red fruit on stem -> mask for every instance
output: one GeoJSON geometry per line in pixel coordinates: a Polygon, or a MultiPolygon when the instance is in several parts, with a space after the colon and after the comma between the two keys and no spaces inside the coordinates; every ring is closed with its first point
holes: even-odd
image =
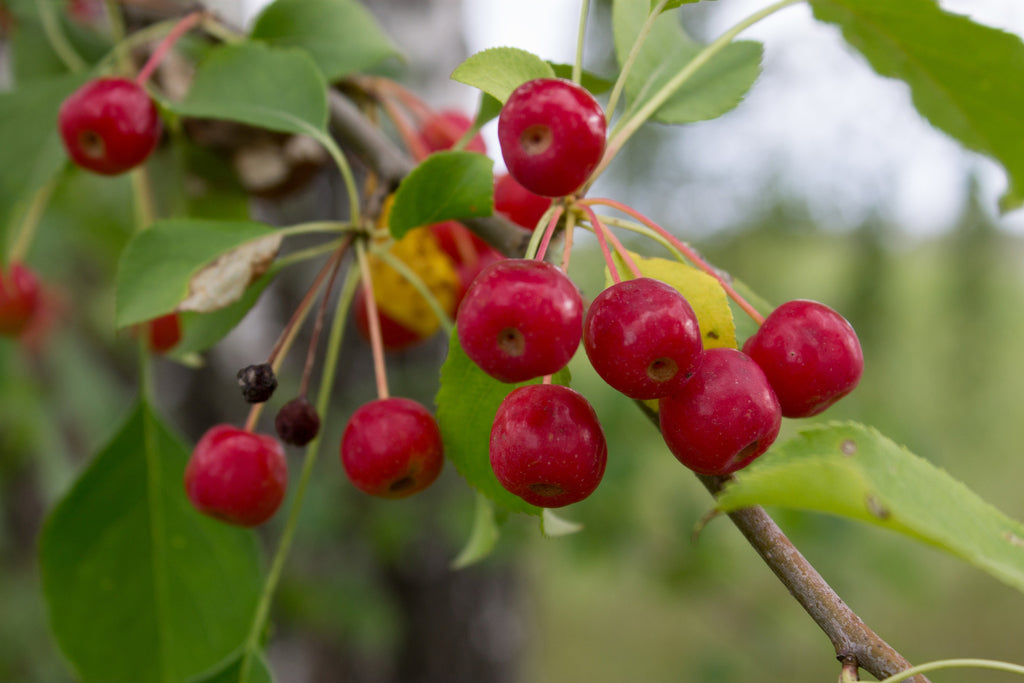
{"type": "Polygon", "coordinates": [[[533,505],[551,508],[560,507],[583,500],[596,489],[604,474],[607,458],[606,441],[595,411],[582,395],[564,386],[537,384],[517,388],[506,397],[497,411],[490,435],[490,461],[493,471],[503,487],[533,505]]]}
{"type": "Polygon", "coordinates": [[[191,502],[200,512],[233,524],[250,527],[262,524],[276,512],[284,498],[287,485],[287,465],[281,445],[271,436],[249,432],[229,424],[220,424],[209,429],[196,445],[185,471],[184,481],[186,492],[191,502]]]}
{"type": "Polygon", "coordinates": [[[348,477],[355,487],[371,495],[386,498],[402,498],[413,494],[429,486],[438,476],[443,466],[443,446],[440,431],[434,419],[427,409],[415,401],[404,398],[392,397],[373,401],[362,406],[353,414],[343,433],[340,449],[341,462],[348,477]]]}
{"type": "Polygon", "coordinates": [[[604,113],[596,99],[582,87],[568,80],[543,78],[526,82],[513,91],[499,114],[498,133],[502,154],[510,175],[531,192],[548,197],[558,197],[571,194],[584,183],[601,160],[605,145],[606,125],[604,113]]]}
{"type": "Polygon", "coordinates": [[[583,301],[574,283],[556,266],[542,261],[526,259],[505,259],[486,267],[473,282],[461,303],[456,321],[457,329],[462,346],[469,358],[492,377],[505,382],[520,382],[556,372],[568,363],[578,346],[582,335],[583,301]]]}
{"type": "Polygon", "coordinates": [[[536,194],[527,189],[518,182],[510,175],[504,174],[496,178],[494,190],[494,211],[503,214],[514,223],[532,231],[551,205],[551,198],[536,194]]]}
{"type": "Polygon", "coordinates": [[[686,299],[673,287],[652,278],[638,278],[613,285],[600,293],[590,305],[584,324],[583,343],[589,359],[596,372],[612,387],[631,398],[645,400],[661,398],[677,392],[692,374],[702,348],[701,335],[696,315],[686,299]]]}
{"type": "Polygon", "coordinates": [[[754,359],[764,372],[780,401],[783,416],[793,418],[813,416],[820,413],[851,392],[859,382],[864,364],[862,349],[853,327],[838,313],[824,304],[806,300],[794,300],[781,305],[770,314],[755,334],[746,341],[742,350],[754,359]]]}
{"type": "Polygon", "coordinates": [[[701,474],[724,475],[743,468],[765,451],[777,437],[781,424],[781,412],[778,401],[763,372],[750,357],[733,348],[712,348],[702,353],[694,374],[677,393],[659,400],[659,417],[662,434],[670,450],[684,465],[701,474]]]}
{"type": "Polygon", "coordinates": [[[68,154],[77,165],[102,175],[117,175],[138,166],[152,153],[158,143],[161,131],[161,124],[156,108],[146,90],[134,81],[123,78],[100,78],[89,81],[69,96],[61,105],[58,116],[59,131],[68,154]]]}
{"type": "Polygon", "coordinates": [[[165,353],[171,350],[180,342],[182,336],[179,313],[173,312],[156,318],[145,323],[146,337],[149,348],[156,353],[165,353]]]}
{"type": "Polygon", "coordinates": [[[34,272],[20,263],[10,263],[6,272],[0,271],[0,335],[13,337],[19,335],[28,328],[41,306],[40,284],[34,272]]]}
{"type": "MultiPolygon", "coordinates": [[[[425,120],[420,131],[421,139],[429,152],[448,150],[472,128],[473,121],[459,111],[442,111],[425,120]]],[[[479,133],[468,141],[463,150],[486,154],[486,144],[479,133]]]]}

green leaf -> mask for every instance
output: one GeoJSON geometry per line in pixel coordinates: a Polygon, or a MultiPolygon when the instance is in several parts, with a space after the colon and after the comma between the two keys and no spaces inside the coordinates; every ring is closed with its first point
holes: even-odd
{"type": "Polygon", "coordinates": [[[547,508],[543,510],[541,518],[541,530],[543,535],[550,538],[555,538],[572,534],[577,533],[583,529],[583,524],[567,520],[561,517],[552,509],[547,508]]]}
{"type": "Polygon", "coordinates": [[[492,215],[493,211],[493,161],[480,153],[458,151],[454,152],[437,152],[428,157],[403,179],[395,194],[388,221],[391,233],[397,240],[414,228],[448,220],[492,215]]]}
{"type": "Polygon", "coordinates": [[[242,668],[244,653],[239,653],[210,672],[191,679],[187,683],[273,683],[273,676],[262,652],[250,659],[249,669],[243,682],[242,677],[242,668]]]}
{"type": "Polygon", "coordinates": [[[165,107],[184,116],[229,120],[281,132],[312,135],[325,133],[328,113],[326,93],[327,85],[313,60],[303,50],[278,48],[255,42],[245,42],[217,47],[200,64],[185,99],[180,102],[162,102],[165,107]]]}
{"type": "Polygon", "coordinates": [[[255,535],[200,515],[188,502],[182,483],[189,449],[143,404],[137,407],[110,444],[99,453],[48,517],[40,539],[40,562],[51,627],[64,654],[84,683],[162,683],[180,681],[215,665],[240,646],[246,636],[262,584],[255,535]]]}
{"type": "Polygon", "coordinates": [[[0,165],[0,232],[7,230],[24,210],[37,190],[44,185],[62,169],[68,158],[61,142],[57,126],[58,110],[62,101],[85,81],[86,74],[61,76],[37,81],[9,92],[0,93],[0,146],[8,162],[0,165]]]}
{"type": "MultiPolygon", "coordinates": [[[[662,9],[663,12],[680,7],[684,4],[694,4],[702,0],[670,0],[662,9]]],[[[660,1],[661,0],[650,0],[650,11],[652,11],[656,8],[660,1]]]]}
{"type": "MultiPolygon", "coordinates": [[[[515,512],[540,515],[542,509],[527,503],[502,487],[490,467],[489,448],[491,426],[500,404],[509,393],[520,386],[539,383],[540,379],[518,384],[507,384],[489,376],[469,359],[458,340],[457,333],[453,333],[450,338],[448,356],[441,369],[440,388],[437,397],[437,416],[444,442],[446,455],[468,483],[500,507],[515,512]]],[[[552,380],[560,384],[568,384],[568,370],[561,370],[552,380]]]]}
{"type": "MultiPolygon", "coordinates": [[[[738,106],[761,72],[762,44],[752,41],[732,42],[702,66],[655,112],[652,119],[663,123],[680,124],[716,118],[738,106]]],[[[663,14],[658,17],[634,62],[626,82],[626,92],[632,111],[640,107],[682,70],[705,48],[686,34],[675,15],[663,14]]],[[[647,5],[633,0],[615,0],[613,7],[614,40],[617,58],[621,66],[629,53],[649,13],[647,5]]]]}
{"type": "Polygon", "coordinates": [[[1002,514],[953,477],[870,428],[856,424],[846,423],[813,427],[780,444],[735,476],[735,480],[727,485],[718,500],[718,508],[727,511],[758,504],[815,510],[869,522],[907,535],[950,552],[1012,586],[1024,592],[1024,526],[1002,514]]]}
{"type": "Polygon", "coordinates": [[[556,74],[550,64],[533,53],[517,48],[505,47],[487,49],[472,55],[456,68],[450,76],[454,80],[478,88],[503,104],[514,89],[527,81],[539,78],[553,78],[556,74]]]}
{"type": "Polygon", "coordinates": [[[919,113],[933,125],[956,139],[966,147],[990,156],[1004,166],[1010,178],[1009,188],[1001,203],[1006,210],[1024,205],[1024,138],[1020,134],[1020,122],[1024,117],[1024,45],[1018,36],[972,22],[966,17],[945,12],[932,0],[810,0],[815,18],[839,26],[846,41],[862,53],[878,74],[905,81],[909,85],[913,102],[919,113]]]}
{"type": "MultiPolygon", "coordinates": [[[[581,86],[592,94],[596,95],[609,91],[613,87],[614,82],[586,70],[581,73],[581,86]]],[[[573,68],[573,65],[569,64],[551,63],[553,69],[556,77],[571,80],[573,68]]]]}
{"type": "Polygon", "coordinates": [[[245,243],[272,235],[276,231],[267,225],[245,221],[228,221],[173,219],[158,222],[136,236],[125,248],[122,254],[116,278],[116,323],[120,327],[148,320],[175,310],[189,294],[192,278],[207,264],[245,243]]]}
{"type": "Polygon", "coordinates": [[[206,313],[184,312],[180,314],[182,337],[178,344],[170,351],[169,356],[184,362],[195,354],[209,349],[230,333],[249,312],[278,272],[277,267],[272,267],[269,271],[245,289],[243,296],[233,303],[219,310],[206,313]]]}
{"type": "Polygon", "coordinates": [[[362,4],[349,0],[277,0],[265,8],[256,21],[250,37],[275,46],[300,48],[309,53],[327,80],[335,81],[353,73],[362,71],[399,52],[382,32],[373,16],[362,4]]]}
{"type": "Polygon", "coordinates": [[[500,534],[493,503],[485,496],[477,491],[473,526],[467,543],[451,563],[452,569],[461,569],[476,563],[484,559],[492,552],[498,541],[500,534]]]}

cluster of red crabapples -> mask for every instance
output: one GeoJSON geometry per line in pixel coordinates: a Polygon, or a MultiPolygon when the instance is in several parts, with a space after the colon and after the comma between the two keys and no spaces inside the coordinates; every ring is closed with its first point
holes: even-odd
{"type": "MultiPolygon", "coordinates": [[[[507,395],[493,419],[488,459],[501,485],[533,505],[556,508],[582,500],[597,488],[606,467],[607,445],[596,412],[582,395],[549,379],[570,361],[581,342],[594,369],[609,385],[634,400],[658,400],[661,431],[670,450],[684,464],[702,474],[725,475],[743,467],[766,450],[778,434],[781,418],[816,415],[853,389],[864,367],[859,344],[851,326],[833,310],[811,301],[792,301],[776,309],[740,349],[704,348],[696,314],[681,293],[663,282],[643,277],[615,282],[586,307],[578,290],[562,269],[539,259],[506,259],[455,221],[425,227],[457,276],[449,306],[464,352],[491,377],[513,384],[544,377],[543,383],[521,386],[507,395]]],[[[526,229],[535,229],[556,200],[578,192],[601,161],[605,143],[605,115],[598,102],[582,88],[563,79],[537,79],[516,88],[502,109],[497,128],[508,175],[495,182],[495,209],[526,229]]],[[[318,435],[321,419],[303,392],[280,409],[274,422],[279,439],[227,424],[215,425],[198,441],[185,471],[185,490],[197,510],[243,527],[261,524],[278,510],[287,489],[287,463],[281,442],[303,447],[318,435]]],[[[440,430],[427,408],[410,399],[384,396],[357,409],[344,430],[339,450],[347,477],[361,491],[387,498],[405,497],[430,485],[440,473],[444,456],[440,430]]],[[[124,172],[144,162],[160,140],[161,122],[140,80],[101,78],[89,82],[66,100],[59,114],[60,132],[70,158],[81,167],[107,176],[124,172]]],[[[30,270],[15,262],[0,278],[0,334],[14,335],[23,330],[38,308],[38,283],[30,270]]],[[[425,120],[410,148],[416,157],[451,147],[472,126],[468,119],[448,111],[425,120]]],[[[373,296],[356,297],[356,325],[369,336],[374,325],[386,348],[402,348],[422,336],[366,304],[373,296]]],[[[238,372],[243,395],[250,404],[266,402],[277,385],[270,364],[261,364],[238,372]]],[[[176,313],[150,321],[145,330],[151,348],[159,353],[172,349],[182,334],[176,313]]],[[[464,146],[484,153],[478,136],[464,146]]]]}
{"type": "MultiPolygon", "coordinates": [[[[499,406],[491,430],[489,458],[494,473],[505,489],[540,507],[559,507],[587,498],[599,484],[606,466],[607,446],[595,411],[580,393],[551,383],[551,376],[567,364],[582,342],[592,367],[612,388],[636,400],[657,400],[661,432],[670,450],[684,465],[703,475],[726,475],[741,468],[766,451],[779,433],[782,417],[805,417],[820,413],[854,388],[863,370],[863,358],[857,337],[849,323],[829,307],[810,301],[791,301],[777,308],[740,349],[704,348],[696,313],[678,289],[646,276],[617,282],[600,293],[586,310],[578,290],[562,269],[538,259],[501,260],[485,269],[472,284],[458,312],[457,331],[465,353],[489,376],[513,384],[543,377],[544,382],[514,389],[499,406]]],[[[585,182],[601,160],[605,139],[605,118],[599,104],[583,89],[565,80],[539,78],[514,90],[499,117],[499,137],[510,174],[533,193],[552,197],[571,194],[585,182]]]]}

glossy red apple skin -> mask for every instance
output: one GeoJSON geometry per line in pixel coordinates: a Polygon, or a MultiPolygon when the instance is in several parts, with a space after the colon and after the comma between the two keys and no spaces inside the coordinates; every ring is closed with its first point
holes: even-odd
{"type": "Polygon", "coordinates": [[[229,424],[219,424],[209,429],[198,442],[186,467],[184,480],[186,492],[193,505],[202,513],[233,524],[246,527],[258,526],[272,517],[283,501],[287,486],[287,464],[282,446],[272,436],[248,432],[229,424]]]}
{"type": "Polygon", "coordinates": [[[356,488],[371,495],[384,498],[404,498],[425,489],[437,479],[443,467],[444,451],[440,431],[434,418],[424,406],[410,399],[398,397],[375,400],[363,405],[353,413],[343,433],[340,449],[341,462],[349,479],[356,488]]]}
{"type": "Polygon", "coordinates": [[[67,98],[58,111],[58,126],[65,148],[72,159],[78,166],[103,175],[119,175],[143,163],[155,149],[160,137],[162,126],[155,105],[144,88],[131,80],[123,78],[98,78],[87,82],[67,98]]]}
{"type": "Polygon", "coordinates": [[[850,393],[858,384],[863,372],[864,358],[858,338],[851,324],[837,312],[824,304],[808,300],[792,300],[777,307],[744,345],[743,350],[755,360],[765,373],[781,404],[783,416],[793,418],[807,417],[819,414],[850,393]]]}
{"type": "Polygon", "coordinates": [[[506,216],[514,223],[530,231],[534,230],[545,213],[550,207],[552,202],[551,198],[542,196],[529,191],[508,174],[503,174],[496,178],[494,189],[494,211],[506,216]]]}
{"type": "Polygon", "coordinates": [[[662,436],[671,451],[681,463],[698,473],[709,475],[725,475],[741,469],[765,452],[777,437],[781,426],[781,410],[779,402],[760,367],[747,355],[733,348],[714,348],[703,351],[693,375],[677,393],[659,400],[659,419],[662,436]]]}
{"type": "Polygon", "coordinates": [[[569,362],[579,345],[582,336],[583,302],[577,287],[560,269],[549,263],[532,259],[505,259],[486,267],[472,283],[459,308],[456,323],[461,345],[470,359],[491,376],[503,382],[515,383],[557,372],[569,362]]]}
{"type": "Polygon", "coordinates": [[[606,122],[603,110],[595,98],[582,87],[566,79],[542,78],[525,82],[514,90],[504,104],[498,119],[498,134],[503,158],[509,173],[524,187],[535,194],[547,197],[559,197],[572,194],[585,182],[600,162],[605,148],[606,122]]]}
{"type": "Polygon", "coordinates": [[[490,435],[489,456],[492,469],[503,487],[533,505],[551,508],[562,507],[585,499],[598,487],[608,462],[606,441],[595,411],[582,395],[568,387],[548,384],[535,384],[518,388],[507,396],[497,411],[490,435]]]}

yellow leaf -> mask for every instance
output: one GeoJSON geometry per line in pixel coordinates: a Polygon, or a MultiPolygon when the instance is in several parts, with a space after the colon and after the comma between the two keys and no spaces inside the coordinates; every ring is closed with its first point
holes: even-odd
{"type": "MultiPolygon", "coordinates": [[[[678,261],[655,257],[646,257],[630,252],[643,276],[659,280],[675,288],[683,294],[696,314],[701,332],[703,348],[727,347],[738,348],[735,325],[725,290],[714,277],[692,266],[678,261]]],[[[616,264],[624,277],[631,278],[631,272],[619,256],[615,253],[616,264]]],[[[610,273],[606,272],[606,285],[612,284],[610,273]]]]}
{"type": "MultiPolygon", "coordinates": [[[[390,251],[393,256],[407,265],[423,282],[444,310],[453,312],[458,284],[458,276],[453,262],[441,248],[433,234],[426,228],[418,228],[408,232],[403,238],[392,245],[390,251]]],[[[438,330],[440,322],[425,299],[405,277],[381,259],[370,254],[370,270],[374,285],[374,294],[378,306],[385,315],[422,337],[428,337],[438,330]]]]}

